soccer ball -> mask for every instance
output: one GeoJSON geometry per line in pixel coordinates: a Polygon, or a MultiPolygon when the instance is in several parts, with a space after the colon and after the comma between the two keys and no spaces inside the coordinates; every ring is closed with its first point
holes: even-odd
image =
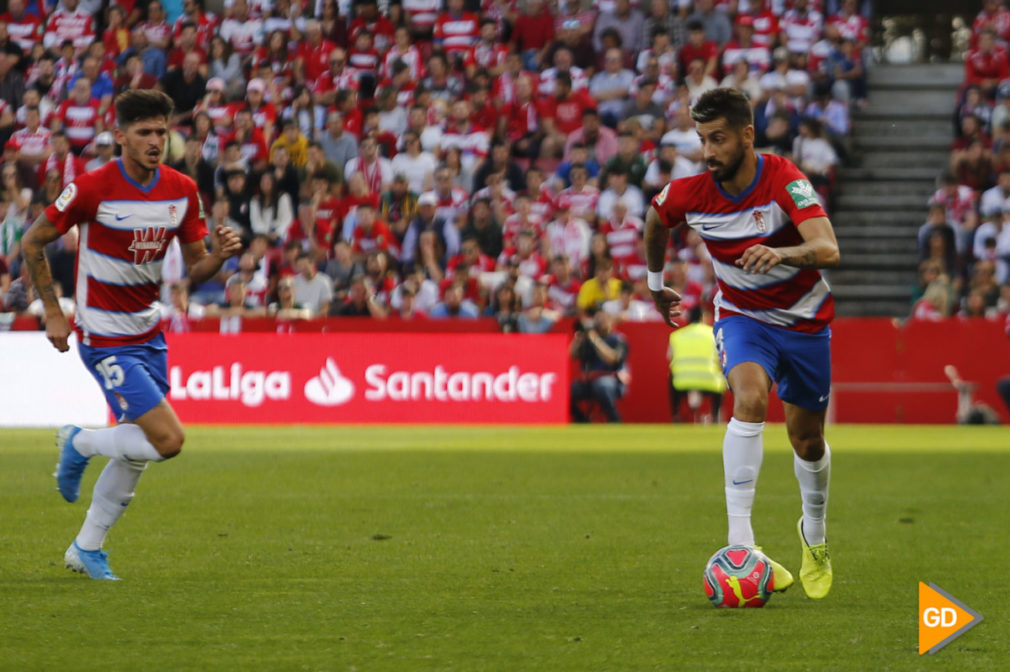
{"type": "Polygon", "coordinates": [[[768,560],[761,551],[755,548],[741,545],[731,545],[718,550],[709,560],[704,571],[704,585],[706,594],[714,606],[724,608],[761,607],[769,600],[774,585],[772,569],[768,560]]]}

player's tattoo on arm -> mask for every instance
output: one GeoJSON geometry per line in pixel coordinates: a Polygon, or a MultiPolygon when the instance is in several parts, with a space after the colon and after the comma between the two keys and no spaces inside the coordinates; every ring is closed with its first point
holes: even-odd
{"type": "Polygon", "coordinates": [[[39,297],[42,301],[47,311],[61,312],[52,277],[51,269],[45,254],[45,246],[59,238],[61,234],[43,213],[39,217],[25,234],[21,244],[25,263],[28,269],[30,279],[39,297]]]}
{"type": "Polygon", "coordinates": [[[783,256],[781,263],[798,268],[819,268],[817,253],[810,245],[803,244],[794,248],[787,248],[787,252],[783,256]]]}

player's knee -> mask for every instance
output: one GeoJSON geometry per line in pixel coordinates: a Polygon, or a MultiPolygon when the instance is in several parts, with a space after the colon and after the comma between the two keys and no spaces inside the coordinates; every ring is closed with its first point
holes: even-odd
{"type": "Polygon", "coordinates": [[[163,458],[168,459],[176,456],[181,452],[183,444],[185,440],[185,434],[181,428],[170,430],[165,432],[152,441],[152,443],[157,451],[163,458]]]}
{"type": "Polygon", "coordinates": [[[809,432],[790,434],[790,440],[795,452],[799,458],[808,461],[815,461],[820,459],[824,454],[824,444],[823,433],[819,432],[809,432]]]}
{"type": "Polygon", "coordinates": [[[738,393],[734,392],[734,417],[741,421],[748,422],[763,422],[766,416],[768,403],[767,394],[758,389],[742,389],[738,393]]]}

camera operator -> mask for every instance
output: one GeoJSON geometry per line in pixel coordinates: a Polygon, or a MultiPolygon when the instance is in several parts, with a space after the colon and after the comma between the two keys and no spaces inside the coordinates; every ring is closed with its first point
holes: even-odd
{"type": "Polygon", "coordinates": [[[590,325],[576,322],[576,333],[570,347],[570,355],[580,361],[581,377],[571,383],[570,411],[574,422],[585,423],[590,420],[579,406],[580,402],[591,401],[598,404],[609,422],[621,422],[616,406],[617,400],[623,397],[629,377],[625,364],[628,348],[625,338],[613,330],[613,317],[602,311],[596,313],[590,325]]]}

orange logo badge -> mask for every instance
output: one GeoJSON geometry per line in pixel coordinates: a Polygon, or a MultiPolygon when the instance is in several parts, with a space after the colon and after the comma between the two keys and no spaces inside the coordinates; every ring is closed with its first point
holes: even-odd
{"type": "Polygon", "coordinates": [[[947,593],[936,584],[919,582],[918,604],[919,612],[919,654],[927,653],[934,654],[952,641],[983,620],[983,616],[947,593]]]}

